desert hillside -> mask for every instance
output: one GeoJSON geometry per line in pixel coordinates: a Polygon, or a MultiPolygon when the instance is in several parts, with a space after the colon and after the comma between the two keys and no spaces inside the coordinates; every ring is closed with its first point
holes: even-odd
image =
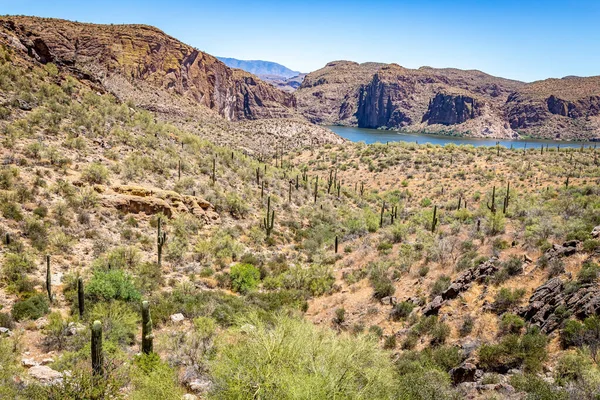
{"type": "Polygon", "coordinates": [[[438,69],[427,67],[416,69],[404,68],[396,64],[358,63],[346,61],[336,61],[328,64],[323,68],[308,74],[295,94],[299,111],[313,122],[321,124],[337,124],[371,128],[398,129],[406,131],[423,131],[454,135],[501,138],[533,137],[538,138],[584,140],[600,137],[599,108],[600,85],[598,77],[553,79],[529,84],[491,76],[482,72],[453,69],[438,69]]]}
{"type": "MultiPolygon", "coordinates": [[[[105,43],[115,43],[105,62],[83,61],[68,48],[69,34],[44,58],[38,38],[47,45],[52,25],[37,19],[3,19],[0,58],[0,398],[15,399],[475,399],[594,399],[600,390],[598,352],[600,341],[600,159],[596,147],[527,149],[398,143],[368,145],[348,142],[297,117],[233,121],[216,104],[192,98],[197,89],[169,90],[159,72],[141,72],[130,80],[121,68],[141,63],[112,60],[124,47],[123,30],[159,35],[154,28],[115,27],[114,40],[105,32],[105,43]],[[139,85],[143,94],[152,86],[167,103],[155,108],[114,88],[117,83],[139,85]],[[108,69],[85,74],[83,65],[108,69]],[[74,62],[56,54],[76,55],[74,62]],[[97,78],[115,73],[118,79],[97,78]]],[[[462,98],[464,119],[479,113],[478,104],[502,104],[489,92],[494,84],[503,96],[521,83],[502,82],[477,72],[439,71],[436,79],[476,81],[483,93],[469,95],[466,88],[452,88],[439,102],[462,98]]],[[[305,85],[329,85],[335,93],[350,90],[352,75],[374,89],[402,67],[360,66],[344,63],[348,75],[305,80],[305,85]],[[351,71],[356,68],[379,69],[377,81],[351,71]]],[[[222,70],[240,90],[255,77],[242,72],[222,70]]],[[[412,83],[428,79],[429,72],[409,72],[412,83]]],[[[160,65],[159,56],[151,53],[143,65],[160,65]]],[[[428,118],[444,118],[431,104],[428,118]]],[[[83,34],[94,26],[73,24],[83,34]]]]}

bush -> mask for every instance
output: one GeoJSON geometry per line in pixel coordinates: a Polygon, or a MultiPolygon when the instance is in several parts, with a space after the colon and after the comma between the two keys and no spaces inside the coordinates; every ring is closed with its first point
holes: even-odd
{"type": "Polygon", "coordinates": [[[511,369],[523,366],[526,372],[536,372],[540,370],[543,362],[547,356],[546,348],[547,340],[545,336],[536,330],[532,330],[521,337],[515,334],[511,334],[503,337],[499,344],[493,345],[485,344],[480,347],[479,352],[479,356],[480,364],[484,369],[497,372],[506,372],[511,369]]]}
{"type": "Polygon", "coordinates": [[[246,294],[256,289],[260,280],[260,270],[251,264],[237,264],[232,266],[230,271],[231,283],[233,290],[243,294],[246,294]]]}
{"type": "Polygon", "coordinates": [[[119,301],[115,301],[108,303],[98,303],[94,305],[89,314],[89,319],[92,321],[98,320],[102,322],[104,340],[109,341],[123,345],[132,345],[135,341],[135,333],[137,332],[139,325],[140,314],[134,310],[126,303],[119,301]]]}
{"type": "Polygon", "coordinates": [[[34,320],[46,315],[49,311],[49,305],[46,296],[40,294],[36,294],[24,300],[18,300],[13,306],[11,312],[12,317],[17,321],[20,321],[26,319],[30,319],[34,320]]]}
{"type": "Polygon", "coordinates": [[[409,316],[412,311],[415,305],[411,302],[404,301],[395,305],[391,312],[391,318],[396,321],[403,319],[404,319],[409,316]]]}
{"type": "Polygon", "coordinates": [[[385,297],[393,295],[395,291],[395,288],[392,281],[388,276],[385,269],[380,267],[376,267],[371,270],[370,276],[370,281],[372,286],[374,290],[373,297],[377,299],[381,299],[385,297]]]}
{"type": "Polygon", "coordinates": [[[494,311],[500,314],[505,312],[514,307],[518,304],[525,293],[525,290],[516,288],[514,289],[505,288],[501,288],[499,292],[496,294],[494,303],[492,305],[494,311]]]}
{"type": "Polygon", "coordinates": [[[334,287],[335,279],[332,273],[331,268],[323,265],[316,264],[305,267],[299,265],[289,268],[286,272],[282,274],[282,283],[285,288],[303,291],[315,296],[319,296],[333,291],[334,287]]]}
{"type": "Polygon", "coordinates": [[[95,163],[91,163],[82,173],[81,178],[82,180],[92,184],[105,184],[108,180],[109,172],[106,167],[101,164],[95,163]]]}
{"type": "Polygon", "coordinates": [[[282,399],[302,398],[308,393],[315,399],[341,398],[348,399],[382,399],[393,398],[395,393],[394,369],[387,353],[380,349],[375,341],[366,336],[337,335],[332,331],[319,328],[306,321],[280,316],[275,317],[273,324],[266,323],[255,316],[248,316],[242,325],[253,327],[228,340],[224,340],[222,350],[212,364],[212,373],[215,385],[213,396],[218,399],[249,398],[282,399]]]}
{"type": "Polygon", "coordinates": [[[153,353],[149,355],[142,354],[135,359],[134,368],[131,375],[132,379],[133,390],[128,397],[133,400],[159,399],[164,400],[180,400],[184,393],[178,384],[176,372],[166,363],[161,361],[157,355],[153,353]]]}
{"type": "Polygon", "coordinates": [[[540,377],[534,374],[516,374],[511,376],[510,383],[516,390],[525,392],[528,394],[527,399],[559,400],[566,400],[570,398],[563,389],[557,388],[540,377]]]}
{"type": "Polygon", "coordinates": [[[95,302],[100,301],[120,300],[125,301],[140,301],[141,295],[135,287],[131,278],[128,274],[121,270],[111,270],[105,271],[99,270],[95,270],[91,279],[86,288],[86,295],[95,302]]]}
{"type": "Polygon", "coordinates": [[[431,294],[432,298],[442,294],[445,290],[447,290],[451,283],[451,278],[445,275],[442,275],[435,281],[432,287],[431,294]]]}
{"type": "Polygon", "coordinates": [[[509,313],[505,313],[502,317],[500,324],[500,332],[503,334],[520,334],[525,325],[525,321],[517,315],[509,313]]]}
{"type": "Polygon", "coordinates": [[[459,334],[461,337],[465,337],[469,335],[472,331],[474,326],[474,321],[472,317],[468,316],[463,320],[463,322],[460,329],[459,330],[459,334]]]}
{"type": "Polygon", "coordinates": [[[345,320],[345,309],[343,308],[337,308],[335,311],[334,323],[338,324],[342,324],[345,320]]]}
{"type": "Polygon", "coordinates": [[[598,278],[598,275],[600,271],[600,267],[595,263],[588,261],[583,264],[581,269],[578,274],[578,282],[582,284],[587,284],[596,282],[598,278]]]}

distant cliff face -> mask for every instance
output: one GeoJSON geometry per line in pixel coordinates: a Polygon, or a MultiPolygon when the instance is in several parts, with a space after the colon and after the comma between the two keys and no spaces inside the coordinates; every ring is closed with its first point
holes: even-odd
{"type": "Polygon", "coordinates": [[[130,99],[142,86],[148,95],[157,90],[176,94],[211,108],[228,119],[234,120],[292,116],[295,102],[293,97],[263,82],[249,74],[235,72],[214,57],[182,43],[153,27],[137,25],[106,25],[84,24],[61,20],[26,17],[0,17],[0,34],[7,40],[18,43],[33,57],[44,63],[52,62],[70,67],[114,90],[119,97],[130,99]]]}
{"type": "Polygon", "coordinates": [[[416,70],[404,68],[395,64],[357,63],[345,61],[336,61],[328,64],[322,69],[308,74],[299,90],[295,92],[299,111],[313,122],[325,124],[337,124],[373,128],[395,128],[447,132],[461,132],[466,135],[493,137],[513,137],[524,134],[536,137],[583,139],[600,135],[600,78],[570,78],[538,82],[530,84],[494,77],[478,71],[465,71],[454,69],[438,69],[423,67],[416,70]]]}
{"type": "Polygon", "coordinates": [[[259,60],[241,60],[233,58],[222,57],[218,57],[218,59],[231,68],[240,69],[258,76],[263,75],[280,77],[286,79],[300,75],[300,71],[294,71],[280,64],[274,62],[259,60]]]}
{"type": "Polygon", "coordinates": [[[430,101],[427,112],[423,117],[422,121],[431,124],[453,125],[463,123],[470,119],[474,119],[481,114],[478,104],[474,98],[468,96],[439,93],[430,101]]]}

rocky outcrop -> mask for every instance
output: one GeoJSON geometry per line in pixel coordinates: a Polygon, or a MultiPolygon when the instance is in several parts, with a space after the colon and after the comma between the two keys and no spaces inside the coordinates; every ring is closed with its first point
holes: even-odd
{"type": "Polygon", "coordinates": [[[477,368],[475,364],[468,362],[464,362],[456,367],[451,369],[449,372],[452,381],[455,386],[464,382],[475,382],[476,376],[477,368]]]}
{"type": "Polygon", "coordinates": [[[582,118],[590,116],[595,116],[600,114],[600,95],[596,96],[593,96],[575,101],[569,101],[561,99],[552,94],[546,101],[549,113],[571,118],[582,118]]]}
{"type": "Polygon", "coordinates": [[[148,215],[152,215],[160,213],[170,218],[181,213],[190,213],[202,219],[208,223],[213,223],[219,221],[219,216],[215,211],[213,206],[202,198],[196,196],[184,195],[171,191],[166,191],[135,186],[116,186],[108,190],[102,187],[96,187],[95,190],[103,194],[101,200],[103,206],[114,208],[126,213],[144,213],[148,215]]]}
{"type": "Polygon", "coordinates": [[[294,115],[295,97],[275,88],[252,75],[240,70],[233,70],[214,57],[182,43],[153,27],[140,25],[103,25],[78,23],[62,20],[28,17],[0,17],[1,40],[8,44],[19,43],[29,56],[42,63],[54,63],[77,72],[81,76],[100,83],[121,98],[142,101],[134,88],[144,87],[144,92],[153,93],[159,91],[176,94],[214,110],[230,120],[285,117],[294,115]],[[117,78],[120,84],[110,85],[117,78]]]}
{"type": "Polygon", "coordinates": [[[517,313],[526,320],[531,323],[540,327],[543,332],[549,333],[559,328],[565,318],[572,315],[578,318],[583,318],[593,315],[597,315],[600,311],[600,288],[595,284],[588,284],[579,286],[576,290],[566,290],[563,281],[557,277],[548,281],[544,284],[536,289],[530,298],[527,306],[521,308],[517,313]]]}
{"type": "Polygon", "coordinates": [[[561,245],[557,244],[553,244],[551,248],[547,250],[544,254],[547,260],[550,260],[556,258],[567,257],[572,255],[576,253],[580,242],[577,240],[572,240],[566,242],[561,245]]]}
{"type": "Polygon", "coordinates": [[[368,85],[360,87],[358,101],[358,109],[356,115],[358,126],[365,128],[396,127],[400,127],[408,125],[413,121],[406,115],[392,102],[392,98],[397,99],[406,95],[404,88],[396,83],[385,83],[380,80],[379,74],[375,74],[372,81],[368,85]]]}
{"type": "Polygon", "coordinates": [[[453,125],[463,123],[470,119],[474,119],[481,114],[479,105],[473,97],[461,95],[455,95],[442,93],[438,93],[434,98],[430,100],[427,113],[423,116],[422,121],[431,124],[453,125]]]}
{"type": "Polygon", "coordinates": [[[455,299],[460,293],[469,289],[473,283],[482,283],[489,277],[493,276],[499,269],[499,268],[496,264],[498,260],[496,257],[492,257],[487,261],[474,267],[468,269],[461,273],[441,295],[436,297],[422,309],[423,315],[436,315],[447,300],[455,299]]]}

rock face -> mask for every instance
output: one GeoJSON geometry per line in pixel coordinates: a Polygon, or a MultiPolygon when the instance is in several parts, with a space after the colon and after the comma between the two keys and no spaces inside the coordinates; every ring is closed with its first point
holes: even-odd
{"type": "Polygon", "coordinates": [[[536,289],[530,298],[528,305],[518,310],[518,314],[531,323],[540,327],[543,332],[549,333],[557,329],[568,315],[572,315],[578,318],[584,318],[593,315],[597,315],[600,311],[600,287],[595,284],[589,284],[580,286],[576,291],[566,291],[563,283],[561,279],[557,277],[550,280],[536,289]],[[556,311],[560,306],[560,312],[556,311]]]}
{"type": "Polygon", "coordinates": [[[497,259],[496,257],[492,257],[487,261],[474,267],[468,269],[461,273],[441,295],[436,297],[424,307],[422,311],[424,315],[435,315],[447,300],[455,299],[460,293],[469,289],[473,283],[482,283],[486,278],[494,275],[499,269],[496,265],[497,259]]]}
{"type": "Polygon", "coordinates": [[[549,261],[550,260],[556,258],[571,256],[577,252],[577,248],[580,242],[576,240],[572,240],[566,242],[561,245],[553,244],[552,247],[545,252],[545,255],[549,261]]]}
{"type": "Polygon", "coordinates": [[[463,123],[480,115],[481,112],[475,99],[472,97],[461,95],[454,95],[439,93],[430,101],[427,112],[423,117],[423,122],[430,124],[454,125],[463,123]]]}
{"type": "Polygon", "coordinates": [[[450,370],[449,373],[452,380],[453,384],[457,385],[464,382],[471,382],[475,381],[475,376],[477,369],[476,365],[468,362],[465,362],[460,365],[450,370]]]}
{"type": "Polygon", "coordinates": [[[122,98],[132,98],[134,91],[127,92],[127,86],[145,86],[149,92],[158,90],[179,95],[216,111],[221,115],[231,120],[283,117],[292,116],[295,105],[294,97],[275,88],[244,71],[231,69],[214,57],[182,43],[155,28],[141,25],[110,25],[84,24],[61,20],[29,17],[0,17],[0,36],[6,43],[19,43],[29,56],[43,63],[51,62],[70,68],[80,76],[101,84],[122,98]]]}
{"type": "Polygon", "coordinates": [[[459,132],[466,135],[489,137],[518,137],[521,133],[548,138],[592,138],[597,136],[600,116],[600,77],[549,80],[528,84],[491,76],[478,71],[465,71],[454,69],[436,69],[427,67],[408,69],[395,64],[357,63],[346,61],[335,61],[307,75],[299,89],[295,92],[298,110],[312,122],[356,126],[367,128],[383,128],[413,130],[425,130],[435,132],[459,132]]]}
{"type": "Polygon", "coordinates": [[[165,191],[158,189],[150,189],[142,187],[141,186],[116,186],[107,191],[104,187],[95,187],[96,190],[102,193],[101,201],[103,206],[115,208],[127,213],[143,213],[150,215],[161,213],[170,218],[180,213],[190,213],[203,219],[208,223],[214,222],[219,220],[219,215],[215,211],[212,205],[200,197],[185,195],[170,191],[165,191]]]}

